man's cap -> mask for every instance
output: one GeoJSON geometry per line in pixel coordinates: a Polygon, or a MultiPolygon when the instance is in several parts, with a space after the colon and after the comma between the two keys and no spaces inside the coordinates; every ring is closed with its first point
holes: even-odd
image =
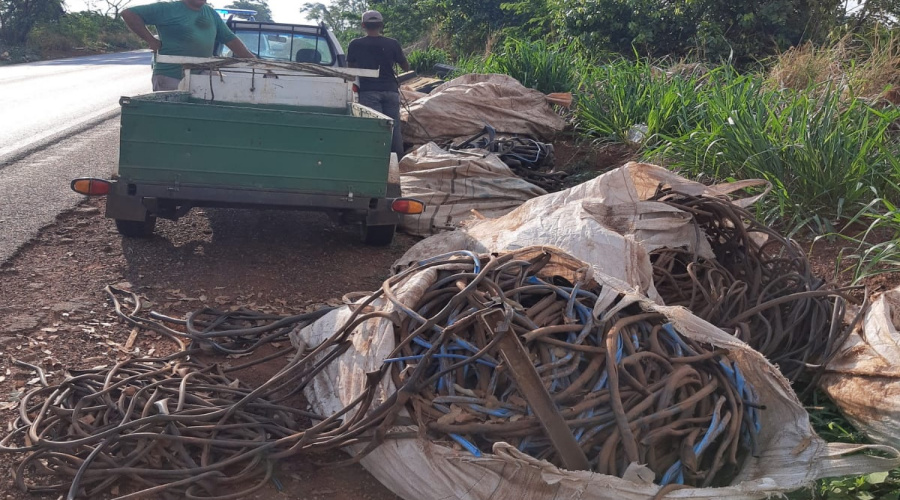
{"type": "Polygon", "coordinates": [[[381,13],[374,10],[370,10],[365,12],[362,16],[362,23],[374,22],[383,23],[383,18],[381,13]]]}

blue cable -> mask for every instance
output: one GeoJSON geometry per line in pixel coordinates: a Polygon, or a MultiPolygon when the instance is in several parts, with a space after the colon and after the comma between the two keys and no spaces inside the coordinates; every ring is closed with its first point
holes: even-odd
{"type": "Polygon", "coordinates": [[[475,456],[475,457],[480,458],[483,456],[481,452],[475,445],[459,435],[454,433],[450,433],[449,435],[452,439],[458,443],[475,456]]]}

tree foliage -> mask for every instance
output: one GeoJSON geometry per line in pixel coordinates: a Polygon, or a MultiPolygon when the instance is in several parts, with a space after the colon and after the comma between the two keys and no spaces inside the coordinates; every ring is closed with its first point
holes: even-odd
{"type": "Polygon", "coordinates": [[[121,11],[125,9],[131,2],[133,0],[104,0],[106,8],[104,15],[113,17],[115,19],[119,19],[121,11]]]}
{"type": "Polygon", "coordinates": [[[59,19],[64,13],[61,0],[0,0],[0,39],[10,44],[20,44],[25,42],[30,31],[39,22],[59,19]]]}
{"type": "Polygon", "coordinates": [[[808,40],[821,41],[839,21],[843,6],[841,0],[752,0],[741,2],[720,0],[550,0],[555,22],[564,36],[581,39],[589,45],[605,47],[625,54],[635,49],[642,54],[658,57],[666,55],[682,56],[691,53],[714,59],[731,57],[740,62],[759,58],[808,40]]]}
{"type": "Polygon", "coordinates": [[[900,0],[861,0],[854,2],[855,5],[847,9],[848,27],[850,31],[859,31],[867,29],[874,25],[890,26],[895,27],[900,17],[900,0]]]}
{"type": "Polygon", "coordinates": [[[362,0],[333,0],[329,3],[313,2],[306,3],[300,8],[300,12],[305,14],[311,19],[317,22],[324,22],[335,34],[344,46],[351,40],[360,35],[360,29],[362,14],[369,9],[369,2],[362,0]]]}
{"type": "MultiPolygon", "coordinates": [[[[260,22],[273,22],[272,14],[266,0],[255,1],[241,0],[234,0],[224,8],[229,8],[251,10],[257,11],[256,20],[260,22]]],[[[105,0],[108,2],[111,0],[105,0]]]]}

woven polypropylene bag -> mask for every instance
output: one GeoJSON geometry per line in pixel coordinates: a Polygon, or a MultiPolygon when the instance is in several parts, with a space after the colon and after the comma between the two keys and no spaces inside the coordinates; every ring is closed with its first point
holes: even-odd
{"type": "MultiPolygon", "coordinates": [[[[663,307],[637,295],[622,296],[605,286],[598,303],[618,308],[637,303],[645,310],[662,313],[681,334],[696,341],[727,349],[729,357],[736,362],[766,408],[761,413],[761,430],[758,436],[759,456],[747,458],[734,482],[728,487],[677,490],[668,494],[667,498],[716,498],[756,499],[799,489],[822,477],[867,473],[892,469],[900,464],[897,450],[883,446],[861,446],[824,442],[810,427],[808,416],[785,378],[758,353],[743,343],[680,307],[663,307]],[[890,459],[859,453],[874,449],[889,454],[890,459]]],[[[583,471],[567,471],[522,454],[504,443],[496,443],[491,454],[480,458],[425,439],[390,439],[361,460],[362,465],[388,488],[405,499],[538,500],[567,498],[614,499],[644,499],[652,497],[660,489],[636,469],[622,478],[583,471]]],[[[323,415],[332,415],[354,400],[367,386],[367,373],[377,370],[395,346],[393,323],[382,319],[373,319],[360,324],[351,336],[351,348],[326,368],[304,392],[314,411],[323,415]]],[[[339,330],[351,314],[350,305],[329,313],[315,324],[291,335],[295,345],[316,346],[339,330]]],[[[516,251],[517,258],[528,259],[542,252],[552,253],[552,259],[545,272],[574,280],[576,271],[585,269],[586,264],[557,249],[531,247],[516,251]]],[[[394,289],[395,297],[407,307],[414,307],[427,288],[438,278],[437,269],[429,268],[413,273],[394,289]]],[[[373,408],[395,391],[393,384],[387,378],[380,383],[373,408]]],[[[395,311],[393,305],[377,300],[371,307],[387,311],[395,311]]]]}

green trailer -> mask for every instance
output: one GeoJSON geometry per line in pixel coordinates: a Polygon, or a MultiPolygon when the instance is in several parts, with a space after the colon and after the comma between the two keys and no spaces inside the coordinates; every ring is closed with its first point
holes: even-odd
{"type": "MultiPolygon", "coordinates": [[[[258,61],[235,64],[231,59],[226,67],[203,73],[187,71],[180,90],[121,98],[120,164],[114,180],[76,179],[71,187],[84,194],[106,194],[107,200],[106,216],[115,219],[118,230],[125,236],[150,236],[159,217],[176,220],[195,207],[276,208],[327,211],[341,221],[361,224],[364,242],[376,245],[390,244],[398,221],[398,212],[415,213],[422,207],[414,200],[400,199],[399,170],[390,149],[393,120],[355,102],[351,88],[354,69],[310,67],[304,64],[258,61]]],[[[180,57],[177,61],[197,66],[198,60],[180,57]]],[[[203,59],[203,64],[221,64],[224,59],[203,59]]],[[[282,44],[290,36],[277,35],[282,44]]],[[[336,64],[341,57],[330,57],[336,64]]]]}

